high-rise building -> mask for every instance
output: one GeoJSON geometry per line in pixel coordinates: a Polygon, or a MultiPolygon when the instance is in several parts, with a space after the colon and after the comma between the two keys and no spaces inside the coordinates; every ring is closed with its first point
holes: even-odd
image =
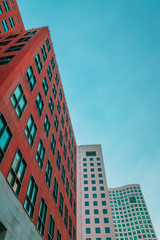
{"type": "Polygon", "coordinates": [[[157,239],[151,220],[141,189],[139,184],[132,184],[131,185],[127,185],[122,187],[114,188],[109,188],[109,196],[111,207],[112,214],[113,218],[114,228],[115,232],[116,240],[134,240],[138,239],[149,240],[157,240],[157,239]]]}
{"type": "Polygon", "coordinates": [[[20,32],[25,30],[24,27],[24,25],[20,14],[16,0],[1,0],[0,3],[0,34],[3,34],[7,32],[20,32]]]}
{"type": "MultiPolygon", "coordinates": [[[[0,194],[0,239],[10,240],[47,239],[54,239],[58,240],[65,239],[76,239],[76,143],[62,84],[55,57],[48,28],[47,27],[30,30],[23,30],[17,29],[14,33],[9,30],[5,33],[0,34],[0,194]]],[[[11,5],[17,6],[15,1],[1,1],[0,5],[3,13],[7,5],[11,10],[11,5]]],[[[6,20],[10,16],[6,13],[6,20]]]]}
{"type": "Polygon", "coordinates": [[[113,226],[113,221],[110,206],[108,190],[106,179],[102,153],[101,149],[101,145],[83,145],[77,147],[77,240],[115,240],[115,236],[113,226]]]}

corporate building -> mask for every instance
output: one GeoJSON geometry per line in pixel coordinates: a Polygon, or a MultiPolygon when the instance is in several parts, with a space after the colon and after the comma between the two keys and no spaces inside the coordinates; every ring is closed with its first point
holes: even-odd
{"type": "Polygon", "coordinates": [[[137,239],[152,240],[157,240],[157,239],[151,220],[141,189],[139,184],[131,184],[131,185],[127,185],[122,187],[116,188],[110,188],[109,191],[109,196],[112,214],[113,220],[116,239],[117,240],[133,240],[137,239]]]}
{"type": "Polygon", "coordinates": [[[58,240],[63,239],[76,239],[76,143],[62,85],[48,28],[47,27],[29,30],[24,29],[18,8],[15,0],[0,1],[0,103],[0,194],[0,239],[10,240],[31,239],[54,239],[58,240]]]}
{"type": "Polygon", "coordinates": [[[109,198],[108,188],[106,180],[105,172],[101,147],[101,145],[83,145],[77,147],[77,181],[78,185],[77,190],[77,240],[115,240],[115,236],[109,198]]]}
{"type": "Polygon", "coordinates": [[[83,145],[77,147],[77,181],[78,185],[77,192],[77,240],[134,240],[138,239],[149,240],[157,240],[157,239],[146,204],[139,184],[128,185],[117,188],[109,188],[108,190],[103,162],[103,158],[102,154],[101,145],[83,145]]]}

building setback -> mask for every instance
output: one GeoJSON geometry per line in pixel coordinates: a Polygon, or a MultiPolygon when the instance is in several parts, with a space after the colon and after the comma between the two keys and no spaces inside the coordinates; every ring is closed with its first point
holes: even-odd
{"type": "MultiPolygon", "coordinates": [[[[7,32],[0,35],[0,190],[1,194],[0,203],[0,239],[10,240],[31,239],[76,239],[76,143],[62,84],[55,57],[48,28],[45,27],[26,31],[18,29],[14,33],[9,30],[7,32]]],[[[0,7],[4,13],[3,2],[7,2],[8,6],[11,7],[12,2],[16,8],[15,12],[19,12],[16,1],[1,1],[0,7]]]]}
{"type": "Polygon", "coordinates": [[[103,158],[101,149],[101,145],[83,145],[77,147],[77,240],[115,240],[115,236],[113,226],[113,221],[110,207],[108,189],[103,162],[103,158]]]}
{"type": "Polygon", "coordinates": [[[113,218],[114,228],[115,232],[116,240],[133,240],[137,239],[150,240],[157,240],[157,239],[151,220],[141,189],[139,184],[132,184],[131,185],[127,185],[122,187],[116,188],[109,188],[109,196],[111,207],[112,214],[113,218]]]}

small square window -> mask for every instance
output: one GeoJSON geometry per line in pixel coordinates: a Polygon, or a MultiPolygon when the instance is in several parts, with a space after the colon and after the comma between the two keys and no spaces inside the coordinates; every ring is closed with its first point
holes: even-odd
{"type": "Polygon", "coordinates": [[[43,126],[45,133],[47,137],[48,138],[50,130],[50,122],[47,114],[46,114],[43,126]]]}
{"type": "Polygon", "coordinates": [[[47,96],[49,88],[48,85],[46,78],[45,76],[42,82],[42,86],[44,91],[45,96],[47,96]]]}
{"type": "Polygon", "coordinates": [[[37,127],[36,125],[33,117],[32,114],[31,114],[29,118],[26,126],[25,131],[24,131],[30,145],[32,148],[36,135],[37,131],[37,127]]]}
{"type": "Polygon", "coordinates": [[[95,219],[95,224],[99,224],[100,222],[99,218],[95,218],[94,221],[95,219]]]}
{"type": "Polygon", "coordinates": [[[38,73],[40,74],[42,70],[43,67],[39,53],[38,53],[35,58],[35,62],[37,69],[38,73]]]}
{"type": "Polygon", "coordinates": [[[43,111],[44,105],[44,103],[41,95],[39,91],[38,94],[36,98],[35,104],[39,115],[41,117],[43,111]]]}
{"type": "Polygon", "coordinates": [[[86,224],[90,224],[90,218],[86,218],[85,221],[86,224]]]}
{"type": "Polygon", "coordinates": [[[32,92],[36,84],[36,80],[32,66],[33,65],[31,65],[26,72],[25,75],[27,81],[30,89],[31,91],[32,92]]]}

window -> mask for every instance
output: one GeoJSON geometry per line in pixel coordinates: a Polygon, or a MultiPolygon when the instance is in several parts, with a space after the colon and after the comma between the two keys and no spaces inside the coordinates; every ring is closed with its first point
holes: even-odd
{"type": "Polygon", "coordinates": [[[98,201],[93,201],[93,206],[98,206],[98,201]]]}
{"type": "Polygon", "coordinates": [[[94,151],[90,151],[86,152],[86,154],[87,157],[93,156],[96,156],[96,152],[94,151]]]}
{"type": "Polygon", "coordinates": [[[9,20],[11,28],[14,28],[15,26],[14,22],[12,17],[9,17],[9,20]]]}
{"type": "Polygon", "coordinates": [[[64,143],[63,154],[63,155],[66,161],[67,150],[65,145],[64,143]]]}
{"type": "Polygon", "coordinates": [[[64,224],[67,230],[68,224],[68,209],[66,205],[65,204],[65,209],[64,220],[64,224]]]}
{"type": "Polygon", "coordinates": [[[91,234],[91,228],[86,228],[86,234],[91,234]]]}
{"type": "Polygon", "coordinates": [[[85,221],[86,224],[90,224],[90,218],[86,218],[85,221]]]}
{"type": "Polygon", "coordinates": [[[47,207],[46,202],[45,202],[43,197],[42,196],[41,201],[39,211],[37,223],[37,228],[41,235],[44,236],[45,226],[47,211],[47,207]]]}
{"type": "Polygon", "coordinates": [[[63,164],[62,166],[62,170],[61,177],[63,184],[64,186],[65,184],[65,168],[63,164]]]}
{"type": "Polygon", "coordinates": [[[94,187],[96,186],[92,187],[92,191],[96,191],[96,187],[94,187]]]}
{"type": "Polygon", "coordinates": [[[101,234],[101,231],[99,227],[96,227],[95,229],[95,233],[99,234],[100,232],[101,234]]]}
{"type": "Polygon", "coordinates": [[[73,228],[73,240],[76,240],[76,231],[74,225],[73,228]]]}
{"type": "Polygon", "coordinates": [[[6,121],[2,113],[0,113],[0,163],[1,163],[6,152],[12,138],[12,133],[9,127],[8,126],[6,121]]]}
{"type": "Polygon", "coordinates": [[[108,218],[104,218],[104,223],[109,223],[109,219],[108,218]]]}
{"type": "Polygon", "coordinates": [[[17,115],[19,119],[21,118],[27,104],[27,101],[21,85],[22,84],[18,84],[17,88],[15,90],[10,99],[17,115]]]}
{"type": "Polygon", "coordinates": [[[25,45],[26,44],[20,44],[22,45],[17,45],[9,47],[5,52],[6,53],[7,52],[18,51],[22,49],[25,45]]]}
{"type": "Polygon", "coordinates": [[[68,133],[66,127],[65,130],[65,136],[67,142],[68,137],[68,133]]]}
{"type": "Polygon", "coordinates": [[[84,191],[88,191],[88,187],[84,187],[84,191]]]}
{"type": "Polygon", "coordinates": [[[99,180],[99,183],[102,184],[103,184],[103,180],[99,180]]]}
{"type": "Polygon", "coordinates": [[[91,174],[91,178],[95,178],[95,174],[91,174]]]}
{"type": "Polygon", "coordinates": [[[94,221],[95,219],[95,224],[96,224],[100,223],[99,218],[95,218],[94,221]]]}
{"type": "Polygon", "coordinates": [[[4,13],[3,12],[1,6],[0,7],[0,14],[4,13]]]}
{"type": "Polygon", "coordinates": [[[37,149],[36,158],[36,159],[41,170],[42,170],[44,160],[45,156],[45,149],[42,141],[40,138],[39,144],[37,149]]]}
{"type": "Polygon", "coordinates": [[[104,190],[104,186],[100,186],[100,190],[104,190]]]}
{"type": "Polygon", "coordinates": [[[42,97],[39,91],[38,94],[36,98],[35,103],[39,116],[41,117],[43,111],[44,105],[42,97]]]}
{"type": "MultiPolygon", "coordinates": [[[[13,34],[15,35],[10,35],[6,38],[4,39],[12,39],[17,37],[18,36],[20,35],[18,34],[13,34]]],[[[9,40],[9,42],[10,42],[10,41],[9,40]]]]}
{"type": "Polygon", "coordinates": [[[55,115],[54,124],[56,131],[57,133],[58,131],[59,122],[57,116],[58,115],[55,115]]]}
{"type": "Polygon", "coordinates": [[[73,184],[73,171],[71,167],[71,173],[70,178],[71,176],[71,181],[73,184]]]}
{"type": "Polygon", "coordinates": [[[32,147],[36,136],[37,130],[37,128],[33,118],[32,113],[29,118],[26,126],[25,131],[24,131],[30,145],[32,147]]]}
{"type": "Polygon", "coordinates": [[[105,194],[103,193],[101,193],[101,198],[105,198],[105,194]]]}
{"type": "Polygon", "coordinates": [[[108,213],[107,209],[103,209],[103,214],[108,214],[108,213]]]}
{"type": "Polygon", "coordinates": [[[48,85],[46,78],[45,76],[42,82],[42,86],[44,91],[45,96],[47,96],[49,88],[48,85]]]}
{"type": "Polygon", "coordinates": [[[63,205],[64,199],[62,194],[60,191],[59,204],[59,212],[61,217],[63,217],[63,205]]]}
{"type": "Polygon", "coordinates": [[[56,99],[57,93],[56,87],[54,83],[52,89],[52,90],[54,97],[54,99],[56,99]]]}
{"type": "Polygon", "coordinates": [[[55,64],[53,56],[52,56],[50,60],[53,71],[54,71],[55,68],[55,64]]]}
{"type": "Polygon", "coordinates": [[[35,62],[37,69],[37,70],[40,75],[41,72],[43,67],[42,64],[39,53],[38,53],[35,58],[35,62]]]}
{"type": "Polygon", "coordinates": [[[59,91],[60,100],[62,101],[62,92],[61,87],[59,91]]]}
{"type": "Polygon", "coordinates": [[[15,55],[9,55],[11,56],[0,57],[0,65],[4,65],[9,63],[15,55]]]}
{"type": "Polygon", "coordinates": [[[57,105],[57,109],[60,116],[60,114],[61,108],[59,100],[58,99],[57,105]]]}
{"type": "Polygon", "coordinates": [[[6,12],[9,12],[10,11],[7,1],[3,1],[3,4],[6,12]]]}
{"type": "Polygon", "coordinates": [[[47,55],[44,43],[41,48],[41,50],[44,61],[45,62],[47,58],[47,55]]]}
{"type": "Polygon", "coordinates": [[[93,198],[97,198],[97,194],[93,194],[93,196],[92,194],[93,198]]]}
{"type": "Polygon", "coordinates": [[[58,190],[58,182],[55,176],[54,178],[53,191],[52,195],[55,202],[57,204],[58,190]]]}
{"type": "Polygon", "coordinates": [[[59,150],[57,152],[56,164],[59,171],[60,171],[61,165],[61,156],[59,150]]]}
{"type": "Polygon", "coordinates": [[[85,215],[89,215],[90,214],[90,210],[88,209],[85,210],[85,215]]]}
{"type": "Polygon", "coordinates": [[[15,42],[17,43],[22,42],[26,42],[30,40],[32,37],[26,37],[24,38],[17,39],[19,40],[15,42]]]}
{"type": "Polygon", "coordinates": [[[57,86],[58,88],[59,83],[59,79],[57,74],[56,72],[55,79],[57,86]]]}
{"type": "Polygon", "coordinates": [[[27,32],[24,36],[36,34],[38,32],[36,31],[29,31],[31,32],[27,32]]]}
{"type": "Polygon", "coordinates": [[[100,168],[98,168],[98,171],[101,172],[103,170],[100,168]]]}
{"type": "Polygon", "coordinates": [[[1,43],[0,41],[0,46],[4,46],[10,43],[12,41],[2,41],[1,43]]]}
{"type": "Polygon", "coordinates": [[[66,179],[66,191],[68,197],[69,195],[69,181],[67,177],[66,179]]]}
{"type": "Polygon", "coordinates": [[[61,131],[60,129],[59,136],[59,141],[62,148],[63,139],[63,136],[61,131]]]}
{"type": "Polygon", "coordinates": [[[24,159],[22,154],[20,150],[21,149],[18,149],[15,155],[11,168],[7,177],[7,181],[8,181],[13,190],[16,194],[18,196],[20,191],[23,180],[25,173],[27,165],[25,159],[24,159]]]}
{"type": "Polygon", "coordinates": [[[69,235],[72,240],[72,220],[70,216],[69,217],[69,235]]]}
{"type": "Polygon", "coordinates": [[[46,114],[43,126],[45,133],[47,137],[48,138],[50,130],[50,124],[49,119],[47,114],[46,114]]]}
{"type": "Polygon", "coordinates": [[[34,212],[37,196],[38,191],[38,187],[33,177],[31,175],[31,177],[28,188],[27,193],[24,204],[24,207],[26,211],[27,212],[31,219],[33,219],[34,212]]]}
{"type": "Polygon", "coordinates": [[[85,204],[85,206],[89,206],[89,201],[86,201],[85,204]]]}
{"type": "Polygon", "coordinates": [[[98,209],[94,209],[94,214],[99,214],[99,210],[98,209]]]}
{"type": "Polygon", "coordinates": [[[49,109],[52,117],[53,114],[54,108],[54,106],[53,102],[52,97],[50,97],[48,107],[49,105],[49,109]]]}
{"type": "Polygon", "coordinates": [[[66,109],[64,101],[63,103],[63,110],[65,116],[66,109]]]}
{"type": "Polygon", "coordinates": [[[64,120],[63,115],[62,113],[61,120],[62,127],[64,130],[64,120]]]}
{"type": "Polygon", "coordinates": [[[92,184],[96,184],[96,181],[94,180],[91,181],[92,184]]]}
{"type": "Polygon", "coordinates": [[[51,49],[48,37],[46,40],[46,43],[47,47],[49,53],[51,49]]]}
{"type": "Polygon", "coordinates": [[[52,77],[52,72],[50,66],[50,64],[47,69],[48,76],[50,81],[51,81],[52,77]]]}
{"type": "Polygon", "coordinates": [[[105,233],[110,233],[110,227],[105,227],[105,233]]]}
{"type": "Polygon", "coordinates": [[[132,203],[136,203],[136,198],[134,196],[130,196],[129,198],[129,202],[132,203]]]}
{"type": "Polygon", "coordinates": [[[70,204],[72,208],[72,204],[73,194],[71,188],[70,191],[70,204]]]}
{"type": "Polygon", "coordinates": [[[45,180],[47,184],[47,185],[50,189],[52,174],[52,167],[50,162],[48,158],[47,166],[46,167],[45,180]]]}
{"type": "Polygon", "coordinates": [[[55,155],[56,141],[53,133],[52,132],[51,143],[50,145],[53,156],[55,155]]]}
{"type": "Polygon", "coordinates": [[[2,20],[1,22],[3,27],[4,32],[7,32],[9,30],[6,20],[2,20]]]}
{"type": "Polygon", "coordinates": [[[107,205],[106,201],[102,201],[102,206],[106,206],[107,205]]]}
{"type": "Polygon", "coordinates": [[[50,215],[48,230],[47,240],[53,240],[54,236],[55,224],[55,222],[51,214],[50,215]]]}
{"type": "Polygon", "coordinates": [[[30,66],[26,72],[25,75],[27,81],[30,89],[31,91],[32,92],[35,86],[36,82],[36,80],[32,66],[30,66]]]}

